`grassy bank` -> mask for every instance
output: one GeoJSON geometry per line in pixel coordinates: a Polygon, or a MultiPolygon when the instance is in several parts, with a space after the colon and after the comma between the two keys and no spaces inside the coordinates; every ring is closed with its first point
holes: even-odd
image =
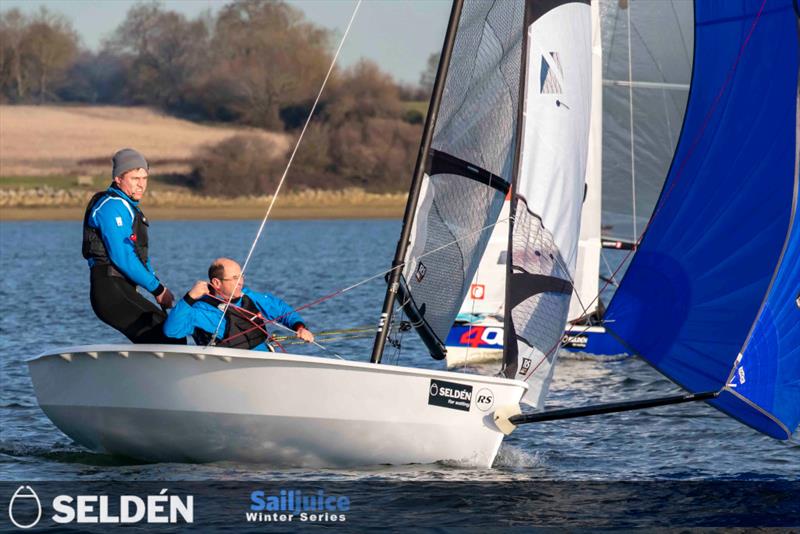
{"type": "Polygon", "coordinates": [[[226,125],[199,124],[165,115],[149,108],[108,106],[16,106],[2,105],[0,111],[0,175],[7,177],[42,176],[107,176],[110,170],[110,158],[115,151],[124,147],[134,147],[146,155],[154,173],[188,172],[192,155],[203,146],[217,143],[234,135],[246,132],[261,135],[271,143],[277,153],[287,150],[289,138],[284,134],[226,125]]]}
{"type": "MultiPolygon", "coordinates": [[[[340,191],[307,191],[287,193],[278,198],[271,216],[278,219],[349,218],[401,218],[407,196],[403,194],[380,194],[368,193],[358,189],[340,191]]],[[[157,220],[200,219],[258,219],[263,217],[271,200],[271,196],[230,198],[207,197],[173,190],[156,190],[147,192],[141,206],[149,217],[157,220]]],[[[86,205],[94,190],[39,188],[0,189],[0,220],[81,220],[86,205]]]]}

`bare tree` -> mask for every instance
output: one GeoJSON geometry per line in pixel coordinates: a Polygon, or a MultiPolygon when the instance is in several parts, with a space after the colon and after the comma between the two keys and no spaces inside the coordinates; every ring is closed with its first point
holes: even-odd
{"type": "Polygon", "coordinates": [[[428,57],[426,68],[421,74],[420,79],[420,85],[426,97],[431,94],[435,80],[440,57],[440,53],[433,53],[428,57]]]}
{"type": "Polygon", "coordinates": [[[136,5],[129,10],[123,22],[104,46],[105,51],[128,59],[130,66],[127,83],[127,90],[132,101],[156,105],[169,109],[180,109],[187,89],[207,65],[209,30],[207,22],[202,18],[191,21],[182,15],[171,11],[166,11],[157,3],[144,3],[136,5]]]}
{"type": "Polygon", "coordinates": [[[27,91],[27,80],[22,67],[23,59],[22,42],[25,36],[28,20],[18,9],[11,9],[0,14],[0,92],[6,97],[13,100],[25,98],[27,91]]]}
{"type": "Polygon", "coordinates": [[[27,27],[21,45],[23,50],[27,56],[28,68],[32,79],[36,80],[38,96],[40,103],[51,98],[52,94],[50,90],[53,83],[59,81],[63,75],[75,60],[78,54],[78,48],[79,38],[69,22],[62,16],[50,12],[43,6],[27,27]]]}
{"type": "Polygon", "coordinates": [[[270,2],[263,0],[243,0],[224,6],[218,16],[211,48],[215,51],[213,77],[217,79],[217,84],[226,86],[225,93],[230,99],[224,104],[241,122],[272,129],[281,127],[280,112],[282,108],[313,99],[330,61],[329,32],[305,21],[302,13],[282,2],[270,2]]]}

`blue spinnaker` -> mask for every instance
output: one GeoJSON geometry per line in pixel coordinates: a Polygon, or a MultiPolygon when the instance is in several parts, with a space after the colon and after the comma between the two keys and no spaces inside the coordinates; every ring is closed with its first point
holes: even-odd
{"type": "Polygon", "coordinates": [[[676,383],[692,392],[722,391],[710,404],[772,438],[787,439],[800,421],[800,309],[796,301],[800,287],[800,225],[795,214],[798,193],[797,180],[798,69],[799,63],[798,20],[792,0],[698,0],[695,4],[695,41],[692,83],[682,133],[662,194],[637,252],[608,309],[605,325],[629,347],[676,383]]]}

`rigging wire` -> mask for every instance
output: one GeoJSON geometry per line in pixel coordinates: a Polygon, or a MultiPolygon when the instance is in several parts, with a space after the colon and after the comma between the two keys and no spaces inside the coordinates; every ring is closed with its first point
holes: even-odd
{"type": "MultiPolygon", "coordinates": [[[[370,276],[359,281],[344,288],[339,289],[326,295],[297,307],[284,314],[269,320],[264,324],[275,324],[294,332],[278,322],[283,318],[298,311],[309,308],[350,291],[373,280],[386,276],[395,269],[404,267],[405,262],[401,262],[400,264],[370,276]]],[[[463,240],[492,228],[502,222],[509,220],[509,218],[504,218],[477,230],[467,233],[459,238],[438,247],[420,255],[418,259],[422,258],[435,253],[443,249],[456,244],[463,240]]],[[[255,326],[236,335],[242,335],[259,327],[255,326]]],[[[329,350],[317,343],[313,343],[324,350],[329,350]]],[[[239,308],[229,302],[228,305],[233,306],[238,309],[239,308]]],[[[401,305],[405,306],[407,301],[401,305]]]]}
{"type": "MultiPolygon", "coordinates": [[[[272,197],[270,203],[246,257],[241,269],[241,274],[244,275],[256,246],[263,232],[266,223],[271,213],[272,209],[285,181],[296,154],[320,100],[321,96],[333,70],[356,16],[362,0],[357,0],[353,12],[346,28],[313,104],[300,133],[291,154],[280,180],[272,197]]],[[[232,292],[226,303],[214,332],[207,346],[213,344],[218,334],[228,308],[233,298],[232,292]]]]}
{"type": "MultiPolygon", "coordinates": [[[[385,270],[372,275],[348,286],[334,291],[315,300],[299,306],[287,313],[272,320],[277,321],[291,313],[306,309],[338,296],[350,291],[373,280],[384,277],[392,272],[393,270],[403,268],[406,262],[402,262],[397,265],[385,270]]],[[[509,220],[505,218],[474,231],[469,232],[462,236],[418,256],[418,260],[422,258],[440,251],[446,248],[493,227],[501,222],[509,220]]]]}
{"type": "Polygon", "coordinates": [[[632,211],[633,239],[635,242],[638,238],[637,223],[636,198],[635,157],[634,124],[633,80],[632,73],[632,56],[631,33],[631,13],[632,5],[628,4],[627,11],[627,34],[628,56],[629,105],[629,117],[631,164],[632,211]]]}
{"type": "MultiPolygon", "coordinates": [[[[605,255],[601,252],[600,256],[604,263],[609,273],[613,273],[613,270],[605,255]]],[[[616,279],[612,276],[607,279],[613,284],[613,285],[618,287],[620,285],[619,284],[616,279]]]]}

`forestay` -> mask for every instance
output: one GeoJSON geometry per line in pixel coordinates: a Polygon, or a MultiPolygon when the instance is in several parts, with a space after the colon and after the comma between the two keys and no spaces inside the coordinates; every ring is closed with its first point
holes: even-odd
{"type": "Polygon", "coordinates": [[[591,18],[589,2],[529,2],[526,13],[524,109],[518,173],[513,189],[506,301],[504,372],[507,377],[525,380],[531,385],[523,401],[541,408],[552,375],[561,336],[566,322],[576,261],[588,147],[591,99],[591,18]]]}
{"type": "Polygon", "coordinates": [[[635,353],[690,392],[721,391],[720,397],[710,403],[731,416],[772,437],[787,439],[800,422],[800,311],[798,288],[800,277],[800,239],[796,212],[798,196],[798,20],[792,0],[752,0],[735,2],[696,2],[694,68],[682,135],[662,193],[638,251],[608,309],[606,326],[635,353]]]}
{"type": "Polygon", "coordinates": [[[434,357],[444,358],[444,342],[467,292],[502,206],[512,178],[517,131],[522,32],[525,3],[470,1],[463,4],[441,102],[422,182],[400,287],[401,304],[434,357]]]}

